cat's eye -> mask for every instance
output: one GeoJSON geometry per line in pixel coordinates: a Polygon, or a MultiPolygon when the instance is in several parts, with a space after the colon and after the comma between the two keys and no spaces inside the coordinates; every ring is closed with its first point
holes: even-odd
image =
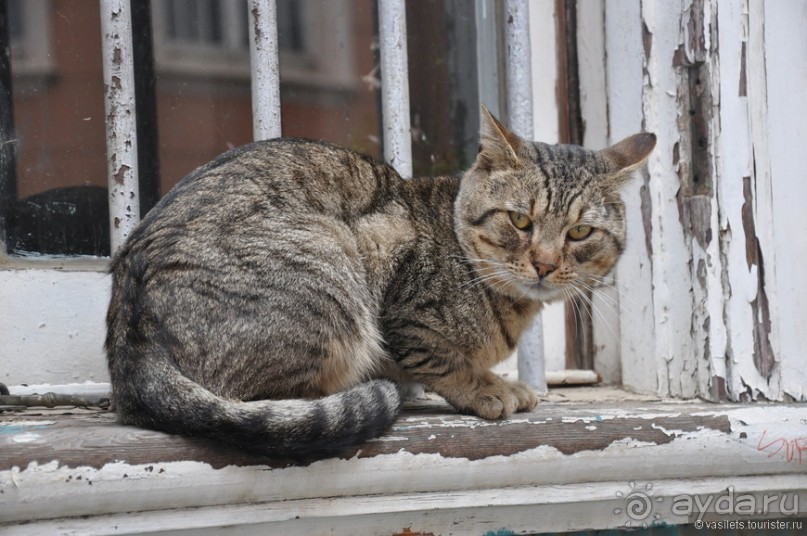
{"type": "Polygon", "coordinates": [[[586,238],[592,233],[593,229],[591,226],[582,224],[572,227],[568,232],[568,237],[570,240],[577,241],[582,240],[586,238]]]}
{"type": "Polygon", "coordinates": [[[519,212],[509,211],[509,216],[512,223],[517,229],[523,230],[527,230],[532,224],[530,217],[525,214],[519,212]]]}

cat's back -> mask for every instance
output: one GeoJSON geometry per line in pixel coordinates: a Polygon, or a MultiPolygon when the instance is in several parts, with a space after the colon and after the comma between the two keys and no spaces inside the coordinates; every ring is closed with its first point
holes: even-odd
{"type": "Polygon", "coordinates": [[[316,213],[349,220],[373,211],[388,201],[400,178],[393,168],[368,156],[325,142],[293,138],[281,138],[256,142],[231,150],[191,173],[178,183],[155,208],[156,215],[167,211],[172,217],[197,219],[207,214],[209,218],[216,219],[233,209],[269,207],[288,213],[316,213]]]}

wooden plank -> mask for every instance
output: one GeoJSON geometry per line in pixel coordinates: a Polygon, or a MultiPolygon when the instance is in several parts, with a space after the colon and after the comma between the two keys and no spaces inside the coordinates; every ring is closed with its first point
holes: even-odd
{"type": "Polygon", "coordinates": [[[723,268],[718,218],[719,214],[717,184],[724,179],[717,165],[716,148],[720,135],[720,87],[723,80],[718,58],[717,9],[712,0],[693,0],[681,14],[679,42],[675,50],[670,67],[680,79],[676,95],[678,110],[678,136],[675,143],[673,157],[680,184],[677,200],[679,217],[689,261],[689,283],[691,287],[691,301],[688,321],[692,356],[678,368],[687,380],[685,396],[713,396],[717,399],[726,398],[718,384],[711,390],[713,372],[711,368],[726,352],[726,331],[723,310],[723,268]]]}
{"type": "MultiPolygon", "coordinates": [[[[629,389],[647,393],[661,393],[660,370],[665,365],[657,353],[654,341],[656,326],[652,275],[650,206],[648,201],[650,176],[644,169],[622,190],[626,206],[626,219],[628,234],[625,251],[615,271],[620,291],[619,312],[620,320],[619,331],[622,361],[621,366],[622,384],[629,389]]],[[[610,133],[609,144],[642,130],[644,123],[642,99],[644,53],[642,37],[641,5],[637,2],[626,2],[618,0],[605,0],[605,33],[608,110],[610,133]]]]}
{"type": "MultiPolygon", "coordinates": [[[[406,412],[385,437],[344,453],[342,459],[365,458],[405,452],[412,454],[439,454],[444,457],[477,460],[495,456],[509,456],[541,447],[550,447],[567,455],[589,450],[601,450],[616,442],[629,439],[650,444],[667,444],[675,437],[661,430],[677,430],[682,433],[705,429],[730,433],[729,418],[709,415],[685,415],[668,411],[648,418],[640,416],[617,416],[605,419],[584,408],[544,408],[539,412],[520,414],[513,419],[501,421],[485,421],[475,417],[456,414],[448,405],[406,412]],[[507,435],[507,443],[501,441],[502,435],[507,435]]],[[[131,465],[161,463],[191,460],[207,463],[215,469],[233,465],[264,465],[270,467],[287,467],[296,464],[287,460],[277,460],[251,455],[203,438],[188,438],[116,424],[113,412],[98,412],[87,415],[30,416],[20,425],[4,416],[0,430],[0,471],[58,460],[60,466],[101,468],[110,463],[123,462],[131,465]],[[21,441],[19,436],[23,428],[31,434],[21,441]]]]}
{"type": "MultiPolygon", "coordinates": [[[[580,107],[584,124],[582,145],[591,149],[600,149],[607,146],[609,133],[606,72],[604,0],[586,0],[577,2],[577,41],[580,88],[580,107]]],[[[621,358],[619,334],[620,321],[618,311],[619,293],[615,284],[598,288],[593,294],[591,303],[593,328],[593,360],[594,368],[606,384],[619,384],[621,380],[621,358]]]]}
{"type": "Polygon", "coordinates": [[[678,203],[680,180],[675,164],[676,146],[681,146],[681,112],[684,80],[680,69],[675,69],[673,63],[679,44],[681,27],[687,14],[677,3],[660,3],[644,0],[642,4],[642,44],[645,57],[643,84],[644,127],[658,136],[657,145],[647,164],[651,178],[647,183],[645,207],[649,209],[650,241],[652,264],[652,292],[655,324],[654,329],[656,365],[659,378],[659,393],[668,396],[692,397],[697,394],[697,364],[692,331],[693,308],[691,252],[688,246],[690,238],[684,234],[678,203]]]}
{"type": "MultiPolygon", "coordinates": [[[[634,528],[663,526],[672,531],[675,524],[690,524],[694,521],[742,521],[750,531],[759,530],[763,519],[781,518],[780,508],[804,503],[807,497],[799,477],[744,477],[707,479],[699,482],[678,479],[649,482],[615,482],[554,486],[540,486],[445,493],[399,494],[390,496],[352,497],[282,501],[278,502],[141,513],[128,513],[84,519],[67,519],[7,527],[3,534],[26,536],[59,534],[104,534],[124,530],[128,533],[191,534],[195,536],[218,536],[226,526],[227,535],[314,534],[380,536],[414,536],[484,534],[506,535],[589,530],[593,527],[634,528]],[[753,518],[758,525],[751,525],[747,516],[728,514],[718,516],[697,505],[712,505],[721,498],[740,498],[761,505],[775,496],[766,514],[757,514],[753,518]],[[643,508],[648,497],[652,508],[628,513],[626,507],[635,504],[643,508]],[[692,499],[688,514],[686,499],[692,499]]],[[[790,517],[779,520],[797,534],[806,524],[790,517]]]]}
{"type": "Polygon", "coordinates": [[[739,399],[748,398],[748,390],[769,389],[765,381],[760,378],[753,365],[755,322],[750,307],[758,291],[759,276],[756,258],[759,242],[753,224],[756,218],[755,167],[763,177],[767,174],[765,150],[760,143],[754,150],[749,106],[758,98],[756,88],[765,84],[764,71],[750,79],[745,74],[749,66],[749,18],[747,1],[721,6],[718,12],[720,63],[721,68],[720,105],[721,134],[717,148],[720,178],[717,185],[721,208],[720,232],[724,273],[729,289],[722,309],[728,321],[726,327],[726,347],[722,353],[713,352],[711,389],[726,392],[723,396],[739,399]],[[759,152],[760,162],[754,166],[752,152],[759,152]],[[755,257],[749,258],[749,249],[755,257]]]}
{"type": "Polygon", "coordinates": [[[773,256],[766,259],[766,277],[776,276],[765,283],[765,290],[770,293],[769,302],[771,321],[778,324],[778,341],[772,341],[780,379],[779,393],[774,392],[772,398],[779,399],[789,397],[799,400],[807,400],[807,332],[804,328],[804,312],[807,307],[807,287],[802,283],[803,273],[802,265],[807,257],[807,240],[797,231],[804,228],[804,208],[807,204],[807,151],[802,150],[807,139],[807,102],[803,95],[807,80],[807,0],[798,0],[794,2],[764,2],[765,55],[767,82],[767,102],[771,182],[772,220],[757,219],[758,225],[772,224],[775,241],[762,247],[773,251],[773,256]]]}
{"type": "MultiPolygon", "coordinates": [[[[405,514],[421,520],[419,512],[432,512],[422,520],[461,520],[475,508],[490,508],[485,516],[489,523],[506,521],[515,506],[521,519],[531,505],[549,504],[554,495],[569,508],[599,502],[586,493],[604,484],[626,486],[635,481],[659,483],[673,478],[690,482],[717,479],[739,485],[737,474],[743,473],[749,484],[775,478],[781,483],[794,476],[806,488],[807,409],[802,406],[748,406],[636,401],[604,404],[546,403],[538,411],[495,423],[453,413],[444,405],[427,404],[408,409],[387,435],[341,457],[303,465],[257,457],[201,439],[181,437],[116,425],[108,412],[92,412],[64,416],[53,410],[0,420],[0,517],[4,533],[24,521],[26,530],[40,523],[44,533],[54,526],[79,528],[84,521],[66,519],[86,515],[98,528],[119,522],[128,527],[143,521],[154,530],[166,516],[177,529],[221,524],[293,522],[295,516],[311,519],[323,518],[337,528],[344,520],[377,512],[389,514],[396,523],[405,514]],[[261,503],[259,510],[281,516],[245,518],[220,516],[261,503]],[[500,492],[505,488],[525,488],[524,494],[500,492]],[[320,508],[321,517],[304,504],[320,508]]],[[[599,514],[593,526],[612,529],[625,521],[599,514]]]]}
{"type": "Polygon", "coordinates": [[[716,146],[720,178],[716,185],[720,206],[719,230],[724,277],[730,289],[720,308],[727,319],[725,339],[720,347],[721,341],[712,340],[710,392],[713,399],[731,397],[737,399],[743,389],[738,378],[734,378],[738,366],[752,362],[753,344],[753,319],[749,309],[749,304],[758,284],[756,272],[748,262],[746,247],[757,239],[746,234],[747,225],[743,223],[743,207],[750,208],[746,203],[745,183],[751,181],[752,173],[750,130],[748,111],[747,80],[744,74],[747,55],[747,5],[744,1],[721,6],[718,12],[720,62],[722,82],[720,86],[720,113],[721,135],[716,146]],[[722,154],[730,154],[732,158],[723,158],[722,154]]]}

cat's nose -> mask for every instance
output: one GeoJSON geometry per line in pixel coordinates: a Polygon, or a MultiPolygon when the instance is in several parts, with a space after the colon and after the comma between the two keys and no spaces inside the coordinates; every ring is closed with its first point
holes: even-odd
{"type": "Polygon", "coordinates": [[[545,263],[538,261],[534,261],[533,265],[540,278],[544,278],[556,270],[557,266],[555,264],[545,263]]]}

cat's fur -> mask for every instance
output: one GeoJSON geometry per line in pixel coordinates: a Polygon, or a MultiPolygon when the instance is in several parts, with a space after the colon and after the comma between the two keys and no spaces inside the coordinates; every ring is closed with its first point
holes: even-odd
{"type": "Polygon", "coordinates": [[[537,398],[527,385],[502,380],[488,369],[512,353],[520,336],[542,303],[563,296],[565,286],[596,283],[614,267],[625,240],[624,208],[617,191],[629,173],[645,159],[656,143],[653,134],[638,134],[602,152],[522,141],[483,110],[480,154],[464,178],[449,177],[402,180],[392,167],[334,145],[294,139],[267,140],[232,150],[187,176],[146,216],[114,258],[106,347],[117,413],[121,422],[176,433],[211,436],[265,454],[298,457],[327,456],[382,433],[398,415],[400,398],[396,384],[374,377],[425,383],[459,410],[493,420],[535,407],[537,398]],[[566,238],[570,227],[583,224],[595,228],[587,239],[575,242],[566,238]],[[522,213],[532,221],[529,228],[517,229],[510,216],[522,213]]]}

